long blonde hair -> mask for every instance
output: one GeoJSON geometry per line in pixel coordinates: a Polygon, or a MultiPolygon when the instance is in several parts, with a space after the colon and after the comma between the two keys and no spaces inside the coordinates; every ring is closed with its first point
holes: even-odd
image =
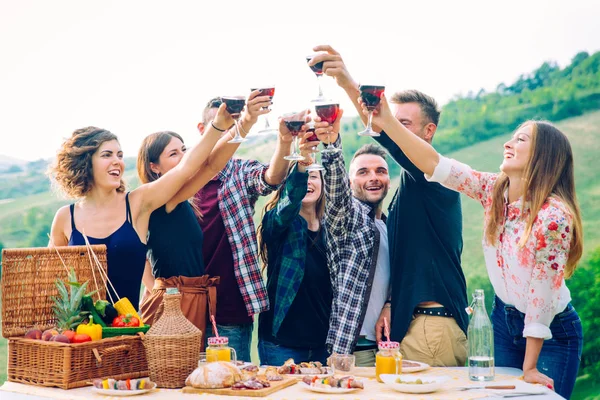
{"type": "MultiPolygon", "coordinates": [[[[583,233],[580,210],[575,191],[574,166],[572,149],[567,136],[552,124],[545,121],[525,121],[520,127],[531,125],[532,129],[532,154],[525,170],[523,179],[525,183],[523,197],[530,205],[530,210],[524,234],[519,242],[519,246],[523,246],[529,237],[538,214],[544,204],[550,196],[554,196],[562,200],[567,206],[573,217],[572,236],[567,264],[565,270],[565,278],[571,277],[583,253],[583,233]]],[[[496,244],[498,227],[504,224],[504,194],[509,185],[509,178],[504,172],[500,174],[494,185],[492,196],[492,206],[485,232],[486,242],[491,245],[496,244]]]]}

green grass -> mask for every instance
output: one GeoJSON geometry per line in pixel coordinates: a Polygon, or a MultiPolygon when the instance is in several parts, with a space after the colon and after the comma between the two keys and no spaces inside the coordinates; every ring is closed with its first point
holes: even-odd
{"type": "MultiPolygon", "coordinates": [[[[584,260],[591,250],[600,245],[600,231],[596,228],[600,223],[600,182],[596,178],[600,169],[600,110],[582,116],[562,121],[558,125],[569,137],[575,154],[577,194],[582,209],[585,239],[584,252],[584,260]]],[[[483,213],[480,204],[468,198],[463,198],[463,236],[464,240],[463,267],[468,281],[487,277],[481,247],[483,227],[483,213]]],[[[506,134],[447,155],[482,171],[497,171],[502,160],[503,144],[509,137],[510,133],[506,134]]],[[[12,242],[5,239],[3,228],[6,222],[25,212],[32,207],[51,207],[55,209],[66,202],[49,193],[43,193],[17,199],[16,201],[0,204],[0,238],[6,245],[12,242]]],[[[595,377],[583,376],[578,379],[573,399],[584,400],[600,400],[600,381],[595,377]]],[[[274,142],[268,141],[263,144],[241,148],[238,157],[253,158],[267,162],[272,154],[274,142]]],[[[6,379],[6,340],[0,337],[0,383],[6,379]]],[[[255,221],[259,223],[265,199],[261,197],[256,205],[255,221]]],[[[257,329],[254,329],[252,361],[259,361],[256,352],[256,337],[257,329]]],[[[393,176],[391,189],[387,201],[389,202],[398,183],[398,178],[393,176]]],[[[133,170],[127,173],[128,181],[132,181],[133,170]]]]}

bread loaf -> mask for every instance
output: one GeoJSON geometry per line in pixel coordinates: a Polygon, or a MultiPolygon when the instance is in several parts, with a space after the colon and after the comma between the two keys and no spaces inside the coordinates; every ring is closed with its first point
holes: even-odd
{"type": "Polygon", "coordinates": [[[196,388],[209,389],[226,388],[230,387],[241,379],[241,373],[239,369],[231,363],[222,361],[218,362],[212,362],[198,367],[186,378],[186,385],[196,388]]]}

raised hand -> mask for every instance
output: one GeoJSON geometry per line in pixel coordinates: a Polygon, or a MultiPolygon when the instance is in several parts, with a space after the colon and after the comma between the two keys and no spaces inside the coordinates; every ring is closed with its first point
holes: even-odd
{"type": "Polygon", "coordinates": [[[270,109],[267,108],[271,105],[271,101],[269,96],[259,96],[261,90],[252,91],[248,98],[244,112],[242,117],[242,121],[245,121],[252,125],[256,123],[259,116],[269,113],[270,109]]]}
{"type": "Polygon", "coordinates": [[[323,67],[323,72],[325,75],[333,77],[338,85],[343,89],[350,88],[356,88],[357,85],[351,76],[340,54],[329,45],[320,45],[313,48],[314,51],[318,52],[322,52],[313,58],[309,64],[309,66],[320,62],[324,62],[323,67]]]}

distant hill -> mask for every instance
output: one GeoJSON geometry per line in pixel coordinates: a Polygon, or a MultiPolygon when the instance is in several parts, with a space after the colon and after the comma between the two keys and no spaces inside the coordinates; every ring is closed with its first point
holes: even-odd
{"type": "Polygon", "coordinates": [[[15,166],[22,168],[28,163],[28,161],[15,158],[9,156],[1,155],[0,153],[0,173],[2,172],[6,172],[10,167],[15,166]]]}

